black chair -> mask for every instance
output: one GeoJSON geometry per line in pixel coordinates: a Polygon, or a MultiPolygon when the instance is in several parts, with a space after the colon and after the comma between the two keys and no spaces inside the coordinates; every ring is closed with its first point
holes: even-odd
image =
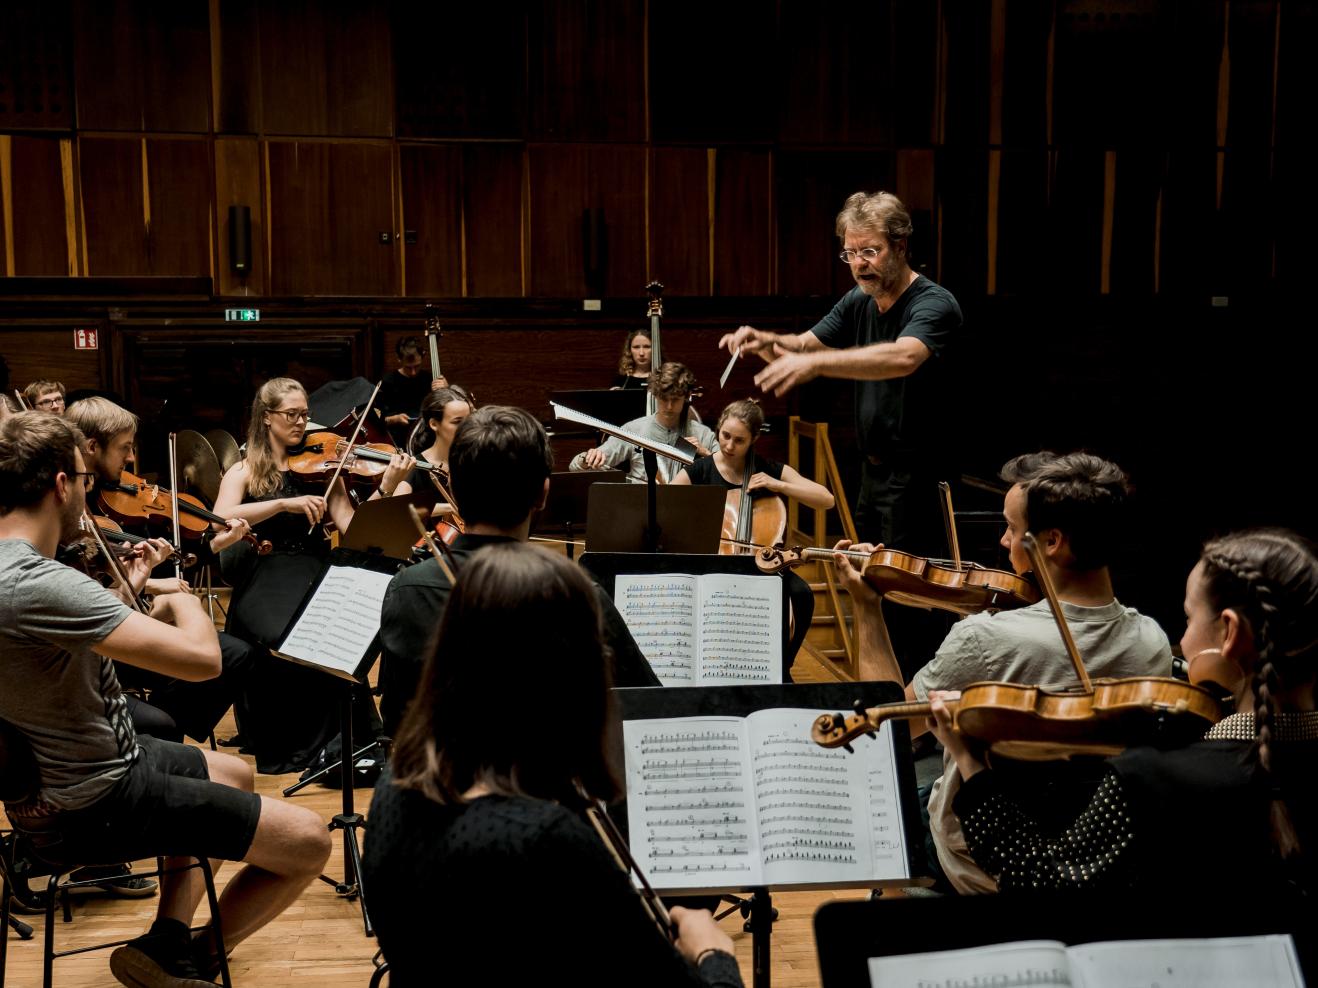
{"type": "MultiPolygon", "coordinates": [[[[60,879],[79,867],[103,862],[69,861],[60,859],[58,837],[47,832],[39,835],[26,833],[16,824],[0,855],[0,928],[6,931],[0,941],[0,985],[4,984],[7,958],[8,926],[23,927],[11,918],[11,898],[18,880],[48,875],[45,903],[45,921],[43,959],[43,985],[48,988],[53,984],[53,965],[56,958],[121,946],[130,941],[118,940],[60,952],[55,951],[55,908],[57,899],[61,905],[64,923],[72,921],[68,890],[102,883],[100,878],[77,881],[60,879]],[[25,862],[22,875],[18,874],[18,861],[25,862]]],[[[39,791],[40,775],[35,758],[24,736],[7,722],[0,720],[0,799],[7,803],[20,802],[39,791]]],[[[136,873],[143,877],[159,877],[197,868],[203,873],[211,917],[211,929],[220,963],[221,982],[227,988],[232,988],[223,938],[213,874],[207,859],[203,856],[180,868],[166,868],[163,858],[157,858],[157,867],[154,871],[136,873]]]]}

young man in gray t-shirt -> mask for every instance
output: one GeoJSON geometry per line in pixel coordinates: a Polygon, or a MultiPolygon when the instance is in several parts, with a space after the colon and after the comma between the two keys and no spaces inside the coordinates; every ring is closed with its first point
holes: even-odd
{"type": "MultiPolygon", "coordinates": [[[[179,867],[197,855],[248,863],[230,881],[220,902],[223,937],[229,949],[281,912],[322,869],[331,845],[323,821],[308,810],[254,795],[251,767],[232,756],[135,735],[110,659],[182,679],[199,681],[219,673],[220,653],[213,624],[196,596],[177,593],[158,598],[148,615],[128,607],[93,580],[55,561],[56,550],[75,536],[84,513],[88,472],[79,447],[80,433],[60,417],[26,411],[0,421],[0,715],[30,746],[39,772],[28,793],[5,806],[10,821],[42,859],[56,867],[166,855],[179,867]]],[[[149,933],[114,951],[110,970],[124,985],[174,984],[209,975],[219,965],[207,930],[194,943],[188,931],[203,889],[186,875],[163,875],[158,916],[149,933]]]]}
{"type": "MultiPolygon", "coordinates": [[[[1120,467],[1086,453],[1063,455],[1039,454],[1018,457],[1004,466],[1001,476],[1012,484],[1004,500],[1005,531],[1001,541],[1017,574],[1025,575],[1033,568],[1022,540],[1028,530],[1035,534],[1076,644],[1090,678],[1171,675],[1172,658],[1166,634],[1153,620],[1116,601],[1107,564],[1129,489],[1120,467]]],[[[905,688],[908,701],[926,701],[932,691],[960,691],[974,682],[992,681],[1056,687],[1079,685],[1046,599],[1023,609],[967,617],[954,626],[932,659],[917,671],[905,688]]],[[[928,805],[931,832],[939,863],[951,885],[960,893],[993,892],[997,883],[971,859],[951,802],[962,781],[954,763],[945,757],[943,776],[935,782],[928,805]]],[[[887,635],[877,594],[841,556],[834,558],[842,582],[851,592],[855,603],[861,680],[901,681],[900,668],[887,635]]],[[[928,731],[927,721],[911,722],[913,737],[928,731]]]]}

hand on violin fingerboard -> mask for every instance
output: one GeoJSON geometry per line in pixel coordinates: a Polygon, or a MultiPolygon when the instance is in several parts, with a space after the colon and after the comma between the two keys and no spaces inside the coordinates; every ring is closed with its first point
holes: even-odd
{"type": "Polygon", "coordinates": [[[943,745],[947,753],[957,765],[963,780],[967,780],[987,768],[980,749],[954,728],[952,712],[947,702],[960,699],[961,691],[934,691],[929,693],[931,712],[929,728],[943,745]]]}
{"type": "Polygon", "coordinates": [[[867,543],[854,543],[844,538],[835,544],[833,560],[836,575],[840,585],[851,594],[858,606],[878,608],[881,596],[864,580],[862,569],[850,558],[839,553],[848,552],[871,554],[883,546],[867,543]]]}
{"type": "Polygon", "coordinates": [[[211,541],[211,549],[213,553],[218,553],[246,537],[251,531],[251,527],[247,519],[227,519],[227,526],[226,530],[215,535],[211,541]]]}
{"type": "Polygon", "coordinates": [[[137,544],[132,548],[132,553],[123,560],[124,568],[135,589],[145,585],[152,570],[171,555],[173,551],[171,544],[165,539],[152,538],[137,544]]]}

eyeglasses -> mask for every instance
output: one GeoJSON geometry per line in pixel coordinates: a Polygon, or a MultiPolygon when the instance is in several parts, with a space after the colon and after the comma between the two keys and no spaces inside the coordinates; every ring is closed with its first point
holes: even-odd
{"type": "Polygon", "coordinates": [[[96,472],[74,471],[73,476],[83,478],[83,482],[84,490],[89,492],[94,488],[97,476],[96,472]]]}
{"type": "Polygon", "coordinates": [[[301,422],[305,422],[309,421],[309,410],[274,410],[273,414],[281,415],[290,426],[301,422]]]}
{"type": "Polygon", "coordinates": [[[873,247],[869,247],[856,251],[847,249],[840,252],[838,256],[843,263],[850,264],[854,262],[857,257],[871,263],[880,256],[881,250],[873,247]]]}
{"type": "Polygon", "coordinates": [[[34,402],[34,406],[40,408],[51,408],[64,405],[64,399],[61,395],[56,397],[43,399],[34,402]]]}

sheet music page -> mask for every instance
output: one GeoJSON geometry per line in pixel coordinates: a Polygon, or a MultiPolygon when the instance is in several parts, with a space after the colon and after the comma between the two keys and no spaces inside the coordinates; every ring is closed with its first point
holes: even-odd
{"type": "Polygon", "coordinates": [[[641,651],[664,686],[690,686],[695,684],[697,599],[697,577],[685,574],[640,574],[615,576],[614,603],[641,651]]]}
{"type": "Polygon", "coordinates": [[[709,573],[699,577],[699,651],[696,667],[696,684],[700,686],[777,684],[782,682],[782,581],[777,575],[755,576],[709,573]]]}
{"type": "Polygon", "coordinates": [[[1291,937],[1285,934],[1247,937],[1112,941],[1071,946],[1068,951],[1076,984],[1095,988],[1106,985],[1119,985],[1129,988],[1225,988],[1247,984],[1254,988],[1302,988],[1303,982],[1291,937]]]}
{"type": "Polygon", "coordinates": [[[1074,984],[1065,945],[1056,941],[1024,941],[1014,943],[989,945],[963,949],[869,958],[870,985],[874,988],[982,988],[986,986],[1045,988],[1070,988],[1074,984]]]}
{"type": "Polygon", "coordinates": [[[760,883],[759,849],[754,819],[754,804],[746,767],[745,720],[735,717],[628,720],[623,724],[628,802],[629,840],[632,854],[655,889],[740,888],[760,883]]]}
{"type": "Polygon", "coordinates": [[[866,880],[875,874],[869,822],[869,785],[866,760],[839,749],[826,749],[812,742],[810,730],[819,710],[777,708],[757,711],[747,718],[749,751],[766,884],[846,883],[866,880]]]}
{"type": "Polygon", "coordinates": [[[380,626],[382,601],[392,575],[356,567],[331,566],[314,595],[277,651],[328,668],[352,674],[365,655],[380,626]]]}
{"type": "Polygon", "coordinates": [[[909,876],[909,865],[897,772],[897,760],[891,721],[884,721],[875,739],[864,735],[852,742],[856,757],[865,766],[869,829],[875,880],[909,876]]]}

